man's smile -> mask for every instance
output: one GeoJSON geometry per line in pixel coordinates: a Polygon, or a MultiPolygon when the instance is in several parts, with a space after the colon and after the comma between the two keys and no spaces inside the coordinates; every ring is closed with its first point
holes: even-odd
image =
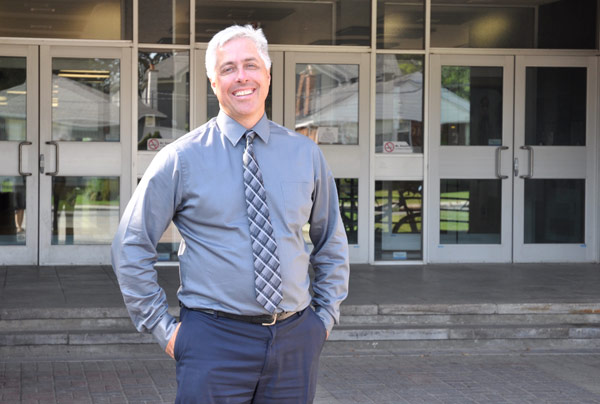
{"type": "Polygon", "coordinates": [[[253,89],[240,89],[242,90],[237,90],[233,92],[233,95],[237,97],[245,96],[254,93],[255,90],[253,89]]]}

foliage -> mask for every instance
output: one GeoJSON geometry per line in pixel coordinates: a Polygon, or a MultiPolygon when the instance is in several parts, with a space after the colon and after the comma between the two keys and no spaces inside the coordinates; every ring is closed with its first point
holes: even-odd
{"type": "Polygon", "coordinates": [[[469,100],[470,96],[470,67],[460,66],[442,66],[442,87],[447,89],[464,99],[469,100]]]}

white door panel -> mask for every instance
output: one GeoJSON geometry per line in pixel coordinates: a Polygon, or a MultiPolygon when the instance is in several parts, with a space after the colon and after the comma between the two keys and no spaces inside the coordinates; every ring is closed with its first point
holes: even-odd
{"type": "Polygon", "coordinates": [[[515,85],[515,156],[519,163],[519,175],[515,177],[514,252],[514,260],[518,262],[588,262],[596,259],[597,221],[595,200],[597,177],[595,162],[596,137],[597,85],[597,63],[595,58],[587,57],[517,57],[515,85]]]}
{"type": "Polygon", "coordinates": [[[38,50],[37,46],[0,45],[0,69],[5,70],[4,78],[15,81],[3,84],[0,94],[0,265],[29,265],[38,263],[38,239],[37,235],[38,219],[38,177],[37,173],[38,127],[38,50]],[[17,81],[15,77],[23,77],[17,81]]]}
{"type": "Polygon", "coordinates": [[[130,193],[131,163],[131,95],[128,85],[131,81],[131,52],[125,48],[85,48],[40,46],[40,151],[44,164],[40,177],[40,220],[39,232],[40,246],[39,263],[43,265],[64,264],[110,264],[110,245],[118,224],[121,208],[130,193]]]}
{"type": "Polygon", "coordinates": [[[511,262],[512,213],[512,140],[513,58],[501,56],[483,56],[431,55],[430,75],[430,110],[428,226],[429,258],[430,262],[511,262]]]}

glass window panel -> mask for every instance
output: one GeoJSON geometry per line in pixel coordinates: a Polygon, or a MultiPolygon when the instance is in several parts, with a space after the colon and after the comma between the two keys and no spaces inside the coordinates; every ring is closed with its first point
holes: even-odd
{"type": "Polygon", "coordinates": [[[226,0],[205,0],[196,2],[196,42],[208,42],[215,33],[233,24],[250,24],[263,29],[270,44],[324,45],[353,45],[370,46],[371,2],[362,0],[340,0],[336,1],[322,0],[303,1],[289,0],[272,1],[226,0]]]}
{"type": "Polygon", "coordinates": [[[524,218],[524,239],[525,243],[541,244],[546,243],[560,244],[567,243],[584,243],[585,237],[585,179],[526,179],[524,189],[525,195],[524,218]]]}
{"type": "Polygon", "coordinates": [[[377,5],[378,22],[377,27],[377,47],[380,49],[424,49],[425,19],[425,2],[421,0],[408,2],[396,1],[378,0],[377,5]]]}
{"type": "Polygon", "coordinates": [[[148,150],[155,151],[185,134],[189,131],[190,114],[189,107],[189,51],[181,51],[159,52],[155,51],[139,51],[138,59],[138,150],[148,150]]]}
{"type": "Polygon", "coordinates": [[[545,0],[538,6],[538,23],[537,48],[544,49],[596,49],[597,45],[597,0],[580,0],[576,1],[568,0],[545,0]]]}
{"type": "Polygon", "coordinates": [[[441,115],[441,145],[476,146],[498,146],[502,144],[503,79],[503,68],[497,67],[442,66],[441,115]]]}
{"type": "Polygon", "coordinates": [[[586,124],[587,72],[585,67],[526,67],[526,99],[525,140],[527,145],[564,146],[586,146],[586,124]]]}
{"type": "Polygon", "coordinates": [[[528,7],[523,6],[512,7],[501,4],[496,0],[495,4],[485,0],[476,0],[467,5],[462,2],[433,0],[431,8],[431,47],[489,48],[530,48],[534,47],[535,8],[533,4],[528,7]]]}
{"type": "Polygon", "coordinates": [[[189,44],[190,36],[190,0],[173,0],[169,1],[161,0],[144,0],[139,2],[139,43],[146,43],[175,44],[189,44]]]}
{"type": "Polygon", "coordinates": [[[110,244],[118,227],[119,217],[119,177],[62,177],[58,176],[52,178],[52,245],[66,245],[79,244],[83,245],[110,244]]]}
{"type": "Polygon", "coordinates": [[[0,57],[0,141],[22,141],[26,140],[26,115],[27,111],[26,98],[26,59],[21,57],[0,57]]]}
{"type": "MultiPolygon", "coordinates": [[[[207,79],[207,115],[208,119],[215,117],[218,115],[220,107],[219,106],[219,102],[216,96],[212,90],[210,80],[207,79]]],[[[265,101],[265,111],[268,118],[272,120],[272,85],[269,85],[269,91],[267,97],[265,101]]]]}
{"type": "Polygon", "coordinates": [[[440,184],[440,244],[501,244],[501,180],[485,179],[441,179],[440,184]]]}
{"type": "Polygon", "coordinates": [[[25,245],[26,237],[26,217],[25,213],[26,209],[26,190],[24,177],[18,176],[0,176],[0,245],[25,245]]]}
{"type": "Polygon", "coordinates": [[[422,181],[375,181],[375,260],[422,260],[422,210],[423,192],[422,181]]]}
{"type": "Polygon", "coordinates": [[[55,58],[52,61],[52,139],[60,141],[75,141],[118,142],[120,138],[120,59],[99,59],[55,58]]]}
{"type": "Polygon", "coordinates": [[[358,144],[358,117],[359,95],[359,65],[331,64],[304,64],[298,63],[296,67],[296,88],[295,109],[296,113],[295,130],[320,144],[358,144]]]}
{"type": "Polygon", "coordinates": [[[597,4],[596,0],[581,0],[577,1],[563,0],[531,0],[515,2],[511,6],[500,0],[473,0],[466,3],[461,0],[432,0],[431,13],[431,47],[487,48],[528,48],[551,49],[596,49],[597,4]]]}
{"type": "Polygon", "coordinates": [[[174,223],[171,222],[159,241],[158,246],[157,244],[158,261],[178,261],[178,252],[182,238],[174,223]]]}
{"type": "Polygon", "coordinates": [[[423,153],[423,56],[409,55],[377,55],[376,102],[376,152],[397,154],[406,153],[423,153]]]}
{"type": "Polygon", "coordinates": [[[132,40],[133,9],[131,0],[46,0],[42,1],[0,1],[0,37],[22,37],[115,40],[132,40]]]}
{"type": "Polygon", "coordinates": [[[337,178],[335,181],[337,189],[341,216],[344,223],[344,225],[349,244],[358,244],[358,178],[337,178]]]}

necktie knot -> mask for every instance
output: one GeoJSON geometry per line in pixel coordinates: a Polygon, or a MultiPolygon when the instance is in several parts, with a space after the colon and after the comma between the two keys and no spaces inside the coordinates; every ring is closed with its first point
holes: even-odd
{"type": "Polygon", "coordinates": [[[246,135],[246,147],[248,147],[253,141],[256,134],[256,132],[252,130],[247,130],[244,134],[245,137],[246,135]]]}
{"type": "Polygon", "coordinates": [[[252,130],[247,130],[244,134],[245,137],[246,135],[246,144],[243,155],[243,159],[244,165],[247,165],[252,164],[253,159],[254,161],[253,141],[256,134],[257,133],[252,130]]]}

